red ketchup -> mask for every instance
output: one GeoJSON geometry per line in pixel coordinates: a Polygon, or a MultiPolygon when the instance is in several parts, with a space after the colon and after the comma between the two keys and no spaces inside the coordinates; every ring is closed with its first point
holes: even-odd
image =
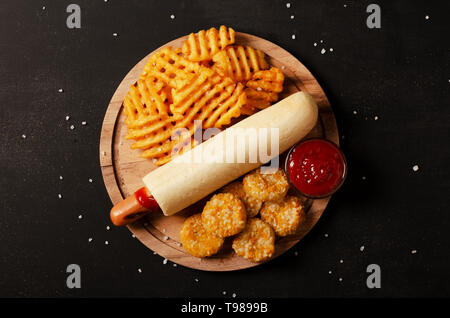
{"type": "Polygon", "coordinates": [[[158,204],[154,198],[148,191],[146,187],[142,187],[134,193],[137,200],[141,206],[148,209],[149,210],[154,210],[158,208],[158,204]]]}
{"type": "Polygon", "coordinates": [[[291,149],[287,158],[286,169],[291,183],[301,192],[305,195],[311,197],[316,198],[328,196],[335,192],[342,184],[346,175],[346,161],[344,156],[339,148],[331,142],[323,139],[310,139],[300,143],[291,149]]]}

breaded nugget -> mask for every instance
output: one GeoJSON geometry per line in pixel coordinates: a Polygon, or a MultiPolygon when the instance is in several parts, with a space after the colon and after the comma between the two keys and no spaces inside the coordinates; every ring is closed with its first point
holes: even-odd
{"type": "Polygon", "coordinates": [[[202,217],[202,222],[205,229],[211,233],[221,237],[226,237],[234,235],[242,231],[245,227],[247,216],[244,205],[238,197],[230,193],[220,193],[213,196],[206,204],[203,210],[202,217]]]}
{"type": "Polygon", "coordinates": [[[267,260],[273,255],[275,248],[275,234],[272,228],[266,223],[256,218],[251,218],[247,224],[246,228],[238,235],[233,239],[232,247],[239,256],[254,262],[259,262],[267,260]]]}
{"type": "Polygon", "coordinates": [[[282,202],[265,202],[260,212],[261,219],[271,225],[278,236],[284,236],[295,233],[301,223],[305,218],[304,207],[299,198],[292,196],[287,196],[282,202]]]}
{"type": "Polygon", "coordinates": [[[256,216],[261,208],[263,202],[254,197],[249,195],[244,191],[242,183],[238,181],[236,181],[223,188],[222,192],[227,193],[231,193],[238,197],[244,204],[247,213],[247,217],[251,217],[256,216]]]}
{"type": "Polygon", "coordinates": [[[182,226],[180,233],[181,242],[186,251],[193,256],[203,258],[217,253],[222,246],[224,241],[223,239],[206,231],[203,227],[201,214],[199,213],[191,216],[185,220],[182,226]]]}
{"type": "Polygon", "coordinates": [[[251,196],[256,198],[262,201],[277,201],[282,200],[285,196],[289,188],[289,184],[286,176],[283,170],[279,169],[273,171],[269,171],[266,173],[261,173],[260,169],[255,170],[244,177],[243,182],[243,188],[245,192],[251,196]]]}

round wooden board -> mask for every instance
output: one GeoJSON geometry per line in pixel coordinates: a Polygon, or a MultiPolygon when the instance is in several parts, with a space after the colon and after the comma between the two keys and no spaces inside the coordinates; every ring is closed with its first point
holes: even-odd
{"type": "MultiPolygon", "coordinates": [[[[144,185],[142,179],[147,173],[156,168],[150,160],[141,158],[139,151],[130,149],[131,141],[125,139],[127,128],[124,122],[122,103],[130,87],[138,79],[149,56],[161,48],[166,46],[181,47],[187,36],[169,42],[151,53],[139,62],[125,77],[113,95],[105,115],[101,133],[100,146],[100,163],[105,185],[112,202],[115,204],[131,194],[144,185]]],[[[128,226],[131,232],[146,246],[163,257],[178,264],[195,269],[210,271],[229,271],[243,269],[259,265],[237,256],[232,250],[229,240],[221,253],[209,258],[203,259],[196,258],[188,254],[179,243],[179,230],[184,220],[189,214],[202,212],[205,200],[203,200],[175,215],[167,217],[160,213],[154,213],[128,226]]],[[[280,99],[300,90],[310,93],[315,99],[319,107],[319,120],[316,126],[307,137],[322,137],[339,144],[338,132],[335,118],[327,98],[320,85],[304,65],[284,49],[264,39],[246,33],[236,33],[236,43],[242,45],[249,45],[266,53],[269,64],[281,68],[286,77],[285,88],[280,95],[280,99]]],[[[306,201],[308,209],[306,220],[296,234],[277,240],[274,258],[282,254],[294,245],[311,230],[321,216],[327,205],[330,198],[306,201]]]]}

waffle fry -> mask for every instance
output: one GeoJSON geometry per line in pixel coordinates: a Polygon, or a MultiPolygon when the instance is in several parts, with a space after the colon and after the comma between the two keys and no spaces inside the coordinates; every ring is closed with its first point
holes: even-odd
{"type": "Polygon", "coordinates": [[[283,89],[284,75],[280,69],[272,66],[269,70],[259,71],[255,72],[250,80],[246,84],[247,87],[255,89],[260,88],[264,91],[267,92],[280,93],[283,89]]]}
{"type": "Polygon", "coordinates": [[[229,77],[238,82],[250,80],[254,72],[257,72],[268,68],[268,64],[265,60],[265,54],[261,51],[248,46],[231,46],[217,53],[213,57],[213,63],[214,61],[213,69],[221,75],[229,77]]]}
{"type": "Polygon", "coordinates": [[[234,44],[235,40],[235,32],[232,28],[228,28],[222,25],[219,30],[212,28],[206,31],[204,30],[199,31],[197,34],[191,33],[188,38],[184,43],[182,47],[182,52],[189,60],[198,62],[199,61],[204,61],[211,60],[212,56],[229,45],[234,44]]]}
{"type": "Polygon", "coordinates": [[[258,109],[263,109],[271,105],[278,100],[278,93],[282,91],[283,89],[284,76],[281,70],[273,66],[270,70],[266,70],[255,72],[250,80],[246,83],[246,87],[245,91],[247,96],[247,103],[243,112],[247,114],[252,114],[258,109]]]}
{"type": "Polygon", "coordinates": [[[193,128],[188,124],[196,120],[201,120],[205,129],[212,127],[220,128],[230,123],[231,119],[240,116],[240,109],[246,102],[246,96],[244,92],[244,88],[242,84],[234,84],[232,80],[228,78],[223,79],[216,75],[209,79],[204,81],[195,81],[181,90],[173,90],[176,102],[170,106],[173,113],[184,117],[180,122],[180,126],[193,128]],[[186,94],[186,90],[192,93],[186,94]]]}
{"type": "Polygon", "coordinates": [[[150,57],[144,68],[141,78],[145,78],[149,76],[152,76],[158,79],[163,83],[173,88],[180,87],[191,81],[194,75],[202,73],[211,77],[214,71],[198,63],[190,61],[185,58],[179,49],[173,49],[170,47],[166,47],[157,52],[150,57]]]}

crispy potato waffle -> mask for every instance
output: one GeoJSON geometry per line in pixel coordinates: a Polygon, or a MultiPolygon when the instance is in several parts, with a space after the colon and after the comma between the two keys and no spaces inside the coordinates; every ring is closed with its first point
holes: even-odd
{"type": "Polygon", "coordinates": [[[278,236],[286,236],[295,233],[301,223],[305,218],[304,207],[298,198],[293,196],[289,196],[280,202],[265,202],[260,212],[262,220],[270,224],[278,236]]]}
{"type": "Polygon", "coordinates": [[[180,239],[183,246],[190,255],[201,258],[205,257],[210,256],[218,252],[224,243],[223,239],[208,232],[203,228],[201,214],[200,213],[191,216],[185,220],[182,226],[180,233],[180,239]]]}
{"type": "Polygon", "coordinates": [[[277,201],[282,200],[285,196],[289,188],[289,184],[286,176],[283,170],[279,169],[272,171],[267,171],[267,173],[261,173],[261,169],[257,169],[250,173],[245,176],[243,180],[243,188],[245,192],[249,195],[258,199],[262,201],[277,201]]]}
{"type": "Polygon", "coordinates": [[[246,83],[246,87],[245,91],[247,96],[247,100],[246,109],[250,109],[251,112],[259,109],[263,109],[269,106],[278,100],[278,94],[283,90],[284,76],[280,69],[273,67],[269,70],[266,70],[255,72],[250,80],[246,83]]]}
{"type": "Polygon", "coordinates": [[[265,54],[261,51],[248,46],[239,46],[231,46],[217,53],[213,57],[213,69],[217,71],[221,75],[229,77],[238,82],[250,80],[255,72],[262,70],[267,69],[269,66],[265,60],[265,54]]]}
{"type": "Polygon", "coordinates": [[[224,26],[220,26],[219,31],[215,28],[212,28],[206,31],[204,30],[199,31],[197,34],[191,33],[188,38],[184,43],[182,47],[182,52],[190,61],[202,61],[211,60],[212,56],[221,50],[225,49],[227,46],[235,43],[235,32],[232,28],[228,28],[224,26]]]}
{"type": "Polygon", "coordinates": [[[257,215],[261,207],[263,202],[254,197],[249,195],[244,191],[242,183],[238,181],[236,181],[223,188],[222,192],[227,193],[231,193],[238,197],[243,202],[246,209],[247,215],[248,218],[253,217],[257,215]]]}
{"type": "Polygon", "coordinates": [[[244,205],[239,198],[230,193],[220,193],[213,196],[206,204],[202,213],[202,217],[203,227],[209,232],[221,237],[226,237],[234,235],[242,231],[246,225],[247,216],[244,205]]]}
{"type": "Polygon", "coordinates": [[[233,239],[232,247],[239,256],[254,262],[261,262],[271,258],[275,250],[275,234],[272,228],[266,223],[256,218],[251,218],[248,222],[244,230],[233,239]]]}

